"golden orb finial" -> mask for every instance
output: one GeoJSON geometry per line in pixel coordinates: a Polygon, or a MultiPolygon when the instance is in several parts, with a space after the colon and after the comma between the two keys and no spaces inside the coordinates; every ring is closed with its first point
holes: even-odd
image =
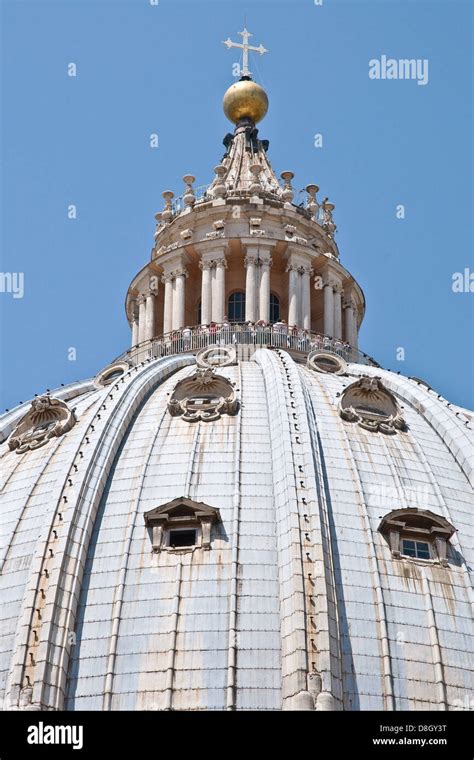
{"type": "Polygon", "coordinates": [[[268,98],[264,89],[251,79],[246,78],[240,80],[229,87],[224,96],[223,103],[224,112],[228,119],[236,124],[242,119],[247,118],[256,123],[263,119],[268,109],[268,98]]]}

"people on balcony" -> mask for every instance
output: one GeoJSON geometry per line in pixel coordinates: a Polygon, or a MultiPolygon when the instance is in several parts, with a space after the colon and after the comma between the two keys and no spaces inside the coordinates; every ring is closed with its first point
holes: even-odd
{"type": "Polygon", "coordinates": [[[190,349],[191,348],[192,336],[192,330],[190,326],[186,326],[183,330],[182,332],[183,342],[183,350],[186,351],[190,349]]]}
{"type": "Polygon", "coordinates": [[[156,358],[186,351],[194,351],[212,344],[224,345],[233,344],[242,344],[258,346],[273,346],[277,348],[286,348],[304,353],[316,350],[327,350],[338,354],[348,361],[360,361],[360,354],[352,348],[348,342],[325,335],[316,334],[295,325],[288,325],[285,320],[279,320],[273,324],[260,319],[256,322],[231,323],[226,315],[222,323],[211,322],[194,327],[188,325],[180,330],[175,330],[161,337],[143,343],[133,348],[134,353],[144,351],[144,357],[152,356],[156,358]]]}

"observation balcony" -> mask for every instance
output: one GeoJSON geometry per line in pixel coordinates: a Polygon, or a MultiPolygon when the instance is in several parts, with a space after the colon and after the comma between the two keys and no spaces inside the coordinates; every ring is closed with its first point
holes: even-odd
{"type": "Polygon", "coordinates": [[[212,326],[195,326],[173,331],[143,342],[131,348],[116,358],[113,362],[128,361],[134,365],[146,360],[183,353],[196,353],[205,347],[232,345],[236,347],[238,357],[242,359],[249,358],[257,348],[276,348],[288,351],[297,362],[304,362],[309,353],[315,350],[322,350],[339,356],[347,362],[380,367],[372,357],[342,341],[320,334],[301,329],[293,330],[273,324],[265,326],[234,323],[227,324],[212,326]]]}

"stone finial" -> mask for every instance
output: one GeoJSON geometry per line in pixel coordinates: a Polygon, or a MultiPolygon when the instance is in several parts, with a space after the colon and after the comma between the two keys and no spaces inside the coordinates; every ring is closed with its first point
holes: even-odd
{"type": "Polygon", "coordinates": [[[227,195],[227,190],[226,186],[224,182],[224,177],[226,173],[226,167],[219,163],[214,169],[216,176],[216,183],[214,186],[213,191],[216,198],[223,198],[227,195]]]}
{"type": "Polygon", "coordinates": [[[250,165],[249,169],[253,177],[251,181],[250,190],[251,194],[257,196],[261,194],[262,190],[262,186],[260,181],[259,176],[262,170],[262,165],[258,163],[254,163],[250,165]]]}
{"type": "Polygon", "coordinates": [[[164,223],[168,223],[171,219],[173,215],[172,203],[171,201],[175,194],[171,191],[163,191],[162,196],[165,200],[165,206],[163,212],[161,212],[161,217],[164,223]]]}
{"type": "Polygon", "coordinates": [[[183,195],[183,199],[184,203],[187,207],[191,207],[195,204],[196,200],[193,187],[192,186],[195,181],[195,177],[192,175],[183,175],[183,181],[186,186],[185,191],[183,195]]]}
{"type": "Polygon", "coordinates": [[[308,195],[307,208],[311,215],[313,219],[317,220],[318,216],[319,208],[319,204],[317,200],[316,195],[320,188],[315,184],[308,184],[306,187],[306,191],[308,195]]]}
{"type": "Polygon", "coordinates": [[[294,195],[292,186],[291,181],[294,177],[294,173],[290,171],[284,171],[280,175],[285,184],[282,190],[281,195],[282,200],[285,202],[291,203],[293,199],[294,195]]]}
{"type": "Polygon", "coordinates": [[[323,228],[327,231],[329,236],[332,237],[337,229],[333,221],[332,213],[335,208],[335,205],[329,202],[327,196],[323,201],[322,205],[323,215],[323,220],[322,224],[323,228]]]}

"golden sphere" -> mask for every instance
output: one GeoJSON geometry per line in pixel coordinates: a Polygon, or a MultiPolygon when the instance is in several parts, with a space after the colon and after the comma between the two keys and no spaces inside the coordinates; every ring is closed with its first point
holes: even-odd
{"type": "Polygon", "coordinates": [[[229,87],[224,96],[223,103],[224,112],[228,119],[236,124],[243,118],[249,118],[255,123],[261,120],[267,112],[268,108],[268,98],[266,93],[262,87],[252,80],[240,80],[229,87]]]}

